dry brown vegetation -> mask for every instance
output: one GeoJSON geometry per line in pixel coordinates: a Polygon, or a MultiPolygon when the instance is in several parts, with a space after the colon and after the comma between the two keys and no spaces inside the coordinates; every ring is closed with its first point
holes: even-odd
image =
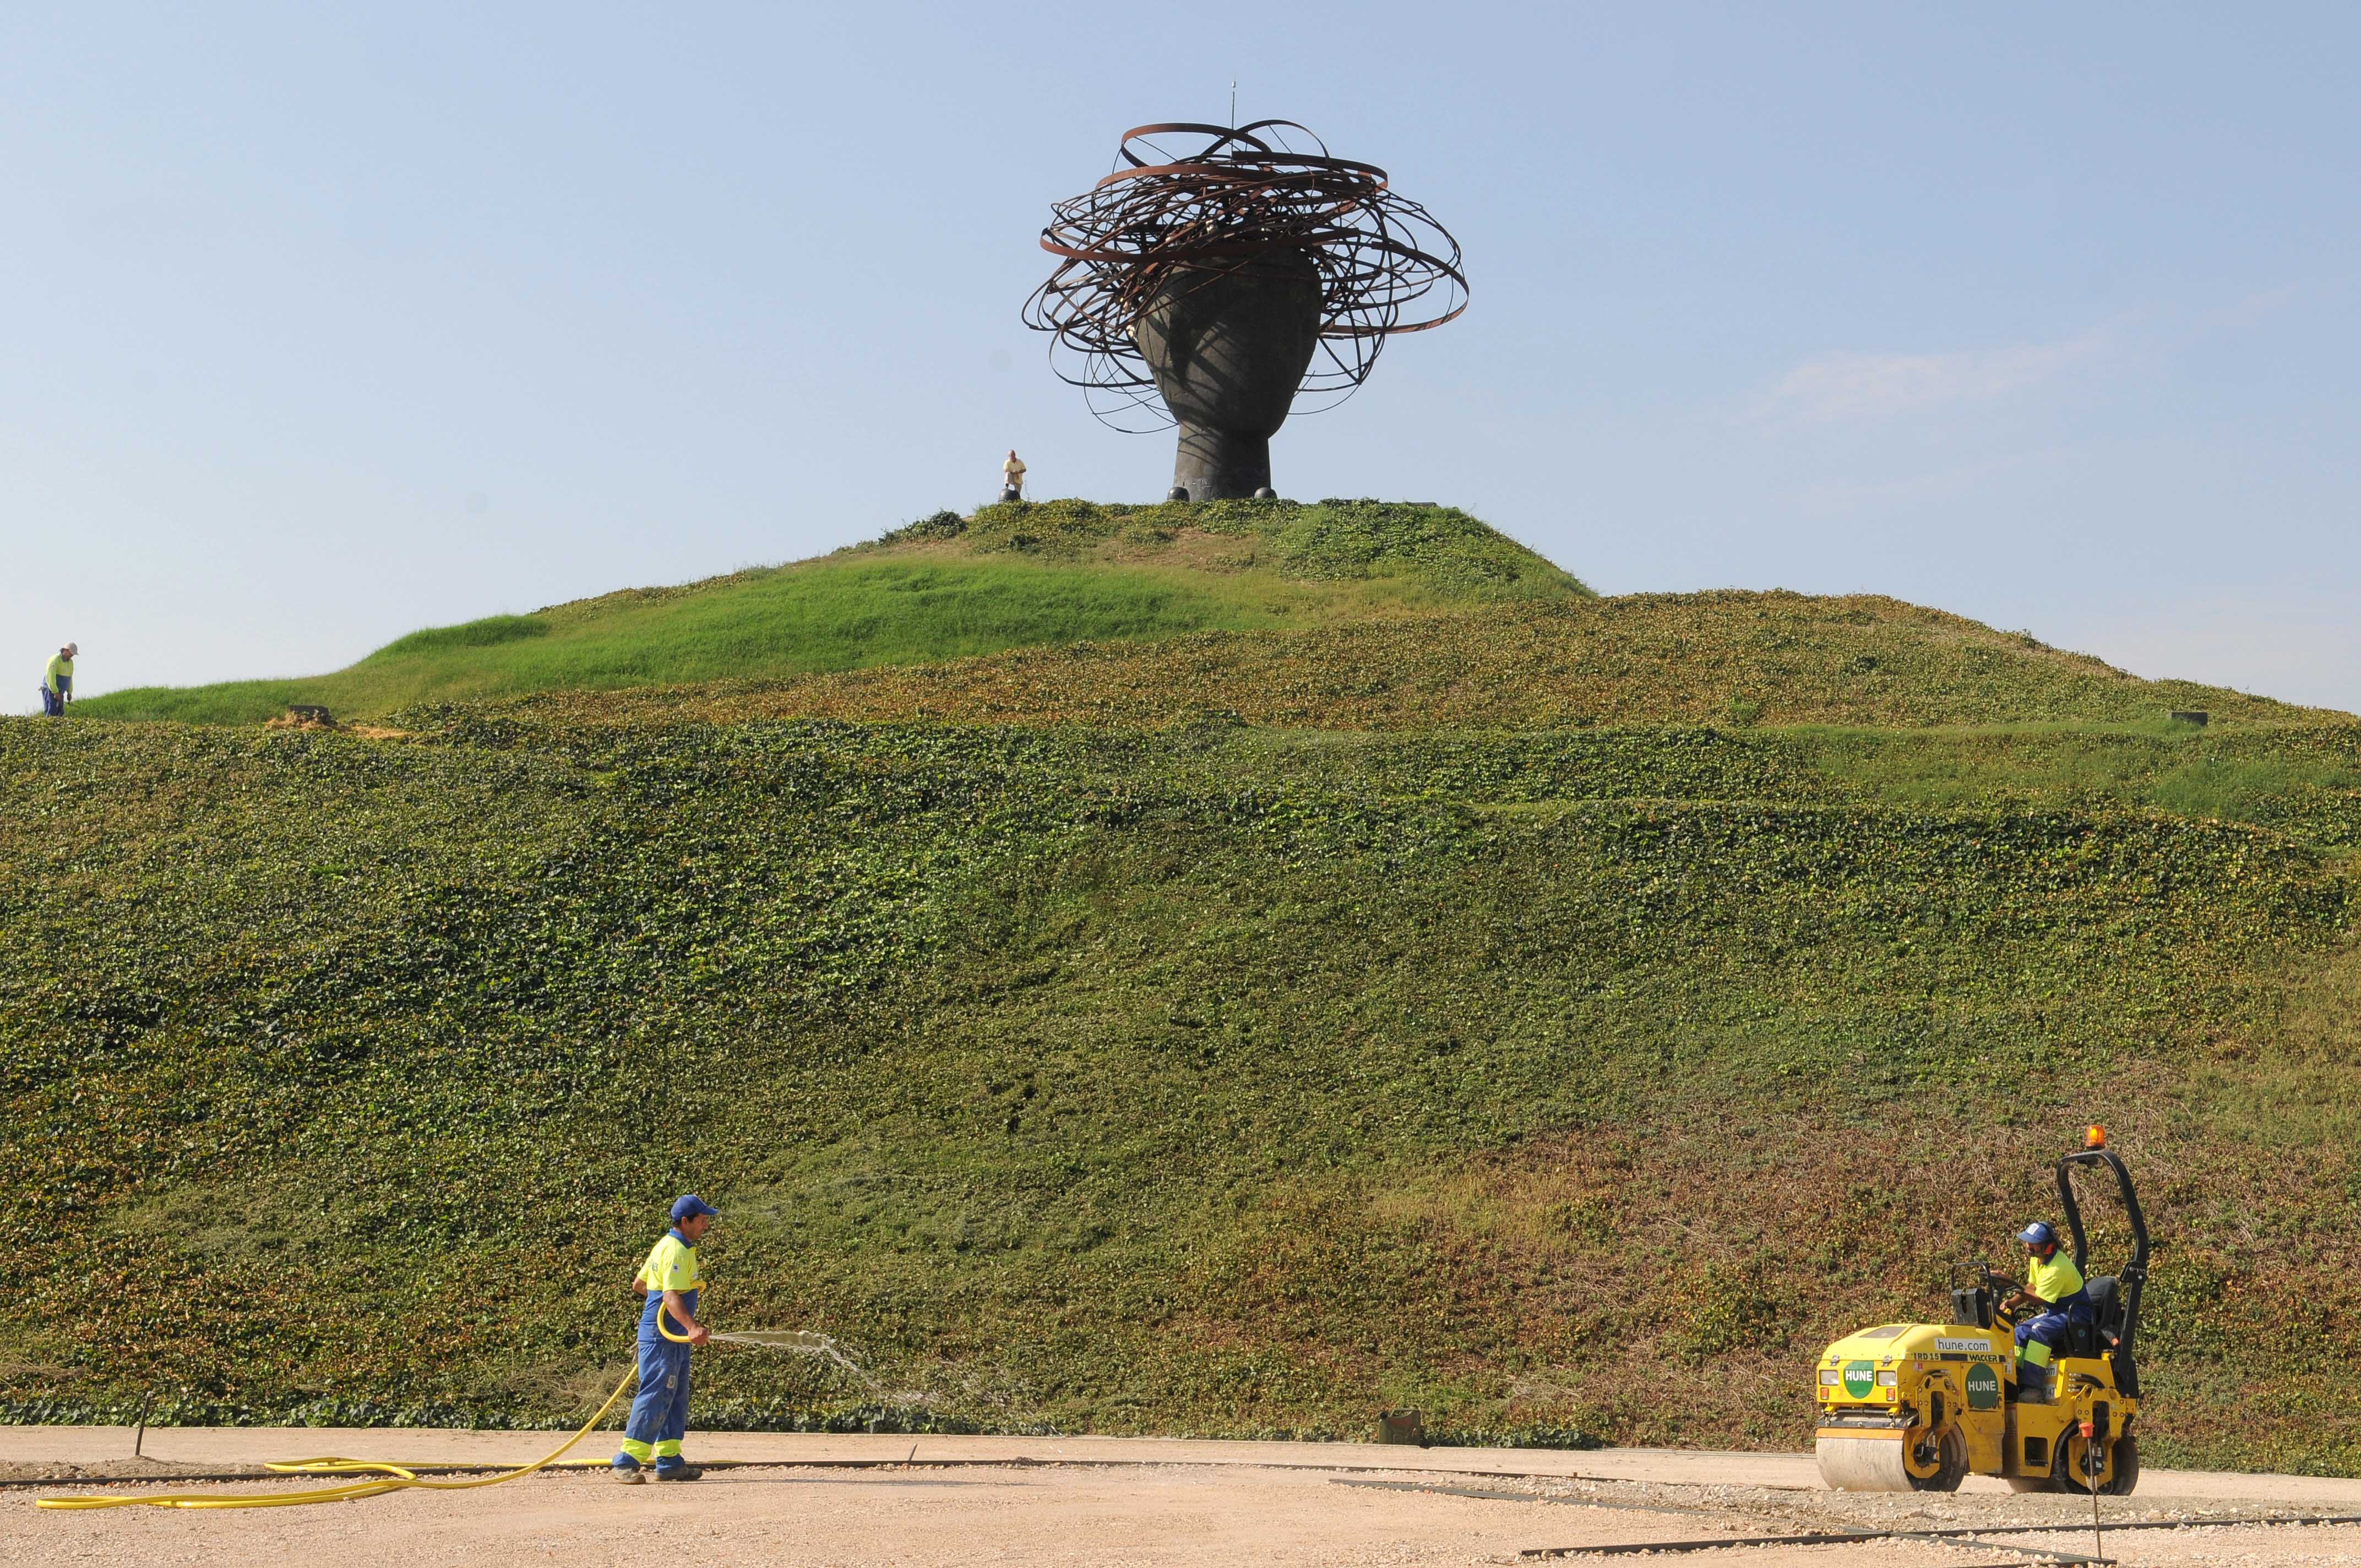
{"type": "Polygon", "coordinates": [[[1873,595],[1828,598],[1732,590],[1685,595],[1642,595],[1367,620],[1301,631],[1211,632],[1146,643],[1090,643],[1000,653],[949,663],[687,687],[548,692],[506,704],[498,711],[567,722],[734,721],[791,718],[1167,728],[1215,717],[1259,724],[1339,729],[1540,729],[1624,723],[1915,726],[2160,718],[2169,708],[2207,708],[2218,722],[2320,718],[2318,711],[2188,682],[2140,680],[2103,663],[1946,613],[1873,595]]]}

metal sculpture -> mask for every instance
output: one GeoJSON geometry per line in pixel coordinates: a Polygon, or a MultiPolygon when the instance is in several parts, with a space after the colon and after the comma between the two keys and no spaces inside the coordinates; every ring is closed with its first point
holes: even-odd
{"type": "Polygon", "coordinates": [[[1084,389],[1094,414],[1119,429],[1180,428],[1174,494],[1200,500],[1268,492],[1268,444],[1302,390],[1340,402],[1366,379],[1389,335],[1437,327],[1463,313],[1468,298],[1457,241],[1421,206],[1391,192],[1383,169],[1332,157],[1315,135],[1290,120],[1265,120],[1238,128],[1175,123],[1137,127],[1124,134],[1116,169],[1084,194],[1057,204],[1039,244],[1061,262],[1025,305],[1026,324],[1052,335],[1052,366],[1062,379],[1084,389]],[[1318,149],[1294,151],[1290,133],[1318,149]]]}

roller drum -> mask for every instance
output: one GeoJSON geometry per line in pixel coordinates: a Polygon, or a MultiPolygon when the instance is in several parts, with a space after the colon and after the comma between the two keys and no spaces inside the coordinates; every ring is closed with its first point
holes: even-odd
{"type": "Polygon", "coordinates": [[[1946,1426],[1934,1434],[1932,1451],[1928,1452],[1924,1429],[1902,1438],[1858,1438],[1820,1436],[1817,1442],[1817,1459],[1823,1481],[1834,1490],[1863,1492],[1956,1491],[1968,1470],[1965,1439],[1956,1427],[1946,1426]],[[1916,1474],[1910,1466],[1914,1443],[1919,1451],[1918,1464],[1934,1466],[1928,1474],[1916,1474]]]}
{"type": "Polygon", "coordinates": [[[1817,1441],[1816,1453],[1819,1472],[1825,1485],[1834,1490],[1859,1492],[1907,1492],[1916,1489],[1905,1464],[1905,1442],[1893,1438],[1832,1438],[1822,1436],[1817,1441]]]}

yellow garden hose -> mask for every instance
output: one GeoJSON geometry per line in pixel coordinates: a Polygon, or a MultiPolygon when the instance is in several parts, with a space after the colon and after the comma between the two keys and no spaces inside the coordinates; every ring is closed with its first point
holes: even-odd
{"type": "Polygon", "coordinates": [[[636,1373],[636,1366],[626,1374],[592,1418],[560,1447],[531,1464],[494,1475],[455,1481],[422,1480],[407,1468],[390,1464],[329,1457],[268,1463],[267,1470],[286,1475],[375,1475],[378,1478],[304,1491],[258,1495],[170,1494],[148,1497],[61,1497],[37,1499],[36,1508],[69,1510],[142,1506],[199,1509],[256,1508],[351,1501],[403,1489],[463,1490],[498,1485],[540,1470],[557,1460],[593,1431],[628,1387],[636,1373]]]}
{"type": "MultiPolygon", "coordinates": [[[[387,1463],[329,1457],[267,1463],[265,1469],[281,1475],[368,1475],[374,1478],[338,1486],[301,1491],[254,1495],[179,1494],[37,1499],[36,1508],[63,1511],[142,1506],[197,1509],[260,1508],[350,1501],[405,1489],[465,1490],[500,1485],[549,1466],[588,1435],[620,1399],[637,1374],[634,1365],[587,1423],[557,1449],[530,1465],[492,1475],[456,1481],[422,1480],[407,1468],[387,1463]]],[[[666,1326],[661,1306],[655,1315],[660,1334],[675,1343],[690,1343],[687,1336],[673,1333],[666,1326]]]]}
{"type": "MultiPolygon", "coordinates": [[[[660,1304],[655,1314],[655,1321],[659,1333],[665,1339],[683,1344],[688,1344],[693,1343],[686,1334],[674,1334],[666,1325],[667,1313],[660,1304]]],[[[707,1287],[701,1284],[689,1288],[702,1292],[707,1287]]],[[[703,1305],[703,1298],[700,1294],[699,1305],[703,1305]]]]}

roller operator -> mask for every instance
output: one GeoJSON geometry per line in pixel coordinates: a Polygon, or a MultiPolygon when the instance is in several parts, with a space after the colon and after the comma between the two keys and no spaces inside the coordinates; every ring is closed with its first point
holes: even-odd
{"type": "Polygon", "coordinates": [[[2081,1272],[2071,1256],[2061,1252],[2056,1232],[2047,1222],[2037,1221],[2018,1234],[2027,1257],[2026,1285],[2014,1298],[2020,1314],[2014,1332],[2018,1357],[2018,1398],[2039,1401],[2048,1397],[2050,1367],[2072,1324],[2091,1321],[2092,1314],[2081,1272]]]}

